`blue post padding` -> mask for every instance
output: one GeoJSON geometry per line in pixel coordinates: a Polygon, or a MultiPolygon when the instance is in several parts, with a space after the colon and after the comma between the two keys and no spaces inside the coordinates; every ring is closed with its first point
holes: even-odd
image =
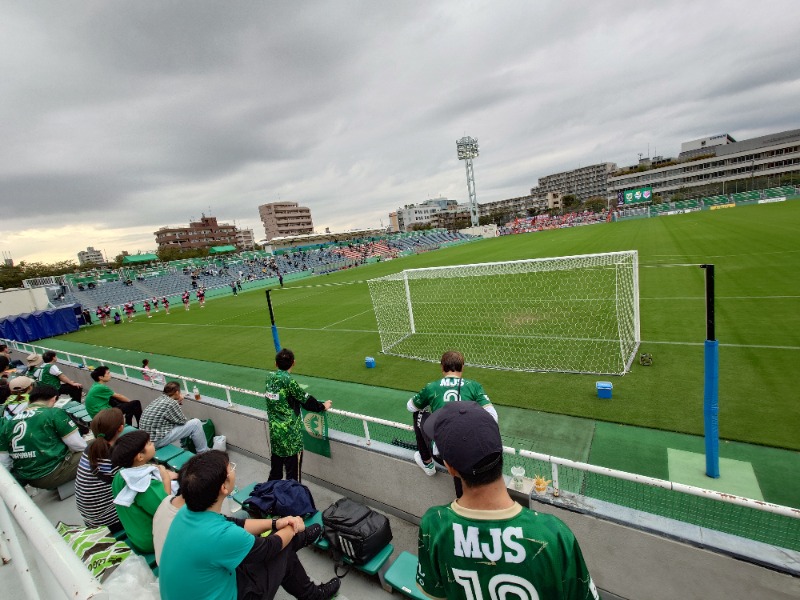
{"type": "Polygon", "coordinates": [[[718,340],[705,340],[705,369],[704,392],[704,418],[706,465],[706,475],[712,478],[719,478],[719,441],[718,402],[719,359],[718,350],[718,340]]]}
{"type": "Polygon", "coordinates": [[[279,340],[277,327],[276,325],[272,325],[271,327],[272,331],[273,341],[276,353],[280,352],[281,348],[279,340]]]}

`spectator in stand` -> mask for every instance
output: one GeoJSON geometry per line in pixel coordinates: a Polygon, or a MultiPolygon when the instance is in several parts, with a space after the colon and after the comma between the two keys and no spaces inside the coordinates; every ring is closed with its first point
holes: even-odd
{"type": "Polygon", "coordinates": [[[29,404],[29,394],[33,388],[36,382],[31,378],[24,376],[18,376],[8,382],[9,395],[5,402],[3,416],[9,419],[13,419],[13,417],[25,410],[29,404]]]}
{"type": "Polygon", "coordinates": [[[42,356],[35,353],[31,353],[26,358],[26,362],[28,366],[28,370],[26,371],[26,375],[31,378],[36,379],[35,375],[37,370],[43,363],[42,356]]]}
{"type": "Polygon", "coordinates": [[[179,384],[173,381],[166,384],[163,390],[163,394],[150,403],[143,413],[140,423],[140,428],[149,433],[157,449],[187,437],[191,438],[198,454],[209,450],[201,421],[195,418],[191,419],[186,418],[181,408],[183,397],[179,384]]]}
{"type": "Polygon", "coordinates": [[[23,366],[23,361],[19,360],[12,359],[11,354],[10,348],[5,344],[0,344],[0,357],[4,357],[8,359],[8,363],[10,367],[17,368],[23,366]]]}
{"type": "Polygon", "coordinates": [[[92,420],[90,428],[95,438],[81,456],[75,482],[76,504],[86,526],[91,528],[107,526],[113,533],[122,529],[113,501],[113,495],[111,485],[113,478],[119,469],[111,464],[110,456],[114,444],[124,429],[124,415],[118,408],[101,410],[92,420]]]}
{"type": "Polygon", "coordinates": [[[67,412],[53,406],[58,398],[58,389],[47,385],[39,385],[29,393],[29,404],[26,410],[22,411],[0,428],[0,463],[20,480],[37,488],[54,489],[74,479],[81,454],[87,446],[67,412]]]}
{"type": "Polygon", "coordinates": [[[102,410],[110,408],[118,408],[123,412],[127,425],[133,425],[134,416],[138,425],[141,419],[142,411],[141,402],[137,400],[132,400],[121,394],[115,392],[106,384],[111,380],[112,376],[110,369],[106,366],[99,366],[92,371],[91,376],[96,383],[89,389],[86,398],[85,406],[88,413],[93,418],[102,410]]]}
{"type": "Polygon", "coordinates": [[[72,400],[80,403],[82,394],[82,385],[73,381],[63,373],[57,365],[57,354],[53,351],[45,351],[41,357],[42,363],[35,369],[34,378],[44,385],[51,386],[57,389],[59,393],[69,395],[72,400]]]}
{"type": "Polygon", "coordinates": [[[498,597],[495,592],[500,589],[502,598],[555,598],[571,600],[599,600],[599,596],[585,563],[577,540],[567,526],[557,517],[523,508],[509,496],[503,476],[503,447],[497,422],[487,412],[472,402],[450,402],[426,421],[424,428],[428,436],[434,439],[448,472],[463,481],[464,494],[449,505],[431,507],[423,517],[419,527],[417,584],[428,597],[457,599],[498,597]]]}
{"type": "MultiPolygon", "coordinates": [[[[181,493],[186,505],[183,509],[169,506],[159,511],[169,521],[169,512],[175,513],[168,527],[159,563],[159,583],[161,596],[164,600],[257,598],[265,600],[273,600],[280,586],[293,597],[305,600],[327,600],[335,596],[341,586],[338,576],[323,584],[316,585],[311,581],[297,555],[297,551],[310,544],[319,536],[320,528],[314,525],[306,529],[301,517],[289,516],[272,520],[270,526],[273,533],[265,538],[257,534],[265,528],[262,521],[249,519],[241,524],[221,516],[222,503],[235,487],[235,465],[230,463],[226,453],[213,450],[190,459],[180,472],[181,493]]],[[[154,520],[154,530],[162,530],[163,524],[154,520]]]]}
{"type": "MultiPolygon", "coordinates": [[[[447,351],[442,356],[440,361],[442,377],[428,384],[408,401],[407,409],[414,414],[413,423],[417,444],[417,451],[414,455],[415,461],[426,474],[432,476],[436,474],[431,448],[431,441],[426,435],[423,429],[424,423],[430,416],[450,402],[472,401],[480,405],[497,421],[497,413],[479,382],[463,379],[464,355],[457,351],[447,351]]],[[[457,497],[461,496],[461,486],[459,478],[454,478],[457,497]]]]}
{"type": "Polygon", "coordinates": [[[176,474],[165,467],[148,464],[155,454],[155,448],[147,431],[136,430],[119,437],[114,445],[111,455],[112,465],[120,469],[115,475],[112,481],[112,491],[118,517],[126,532],[129,544],[142,553],[153,553],[153,517],[161,501],[173,492],[172,487],[176,474]]]}
{"type": "Polygon", "coordinates": [[[276,356],[275,362],[277,370],[267,375],[265,397],[269,422],[271,453],[271,467],[268,480],[283,480],[285,468],[286,478],[301,481],[302,460],[303,452],[301,407],[312,412],[323,412],[331,408],[332,400],[321,402],[305,392],[289,373],[296,362],[292,350],[284,348],[276,356]]]}

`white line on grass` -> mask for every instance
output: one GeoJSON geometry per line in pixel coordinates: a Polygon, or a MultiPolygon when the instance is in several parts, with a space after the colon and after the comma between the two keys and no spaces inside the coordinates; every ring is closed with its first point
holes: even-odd
{"type": "Polygon", "coordinates": [[[341,320],[322,327],[323,330],[353,318],[357,317],[372,311],[372,308],[371,308],[354,315],[353,315],[341,320]]]}
{"type": "MultiPolygon", "coordinates": [[[[301,327],[290,327],[278,326],[279,330],[294,331],[307,331],[331,333],[362,333],[379,334],[378,330],[332,329],[301,327]]],[[[154,326],[197,327],[211,327],[247,329],[252,328],[267,330],[270,326],[252,325],[248,326],[244,325],[187,324],[171,323],[153,323],[154,326]]],[[[775,350],[800,350],[800,346],[767,345],[751,344],[741,344],[719,343],[720,347],[775,350]]],[[[656,340],[642,340],[640,344],[691,346],[703,346],[705,342],[660,341],[656,340]]],[[[480,336],[486,334],[457,334],[463,336],[467,335],[480,336]]],[[[428,335],[448,335],[444,333],[427,334],[428,335]]],[[[589,341],[604,341],[600,340],[587,339],[589,341]]],[[[613,342],[619,340],[607,340],[613,342]]],[[[572,338],[577,340],[580,338],[572,338]]]]}

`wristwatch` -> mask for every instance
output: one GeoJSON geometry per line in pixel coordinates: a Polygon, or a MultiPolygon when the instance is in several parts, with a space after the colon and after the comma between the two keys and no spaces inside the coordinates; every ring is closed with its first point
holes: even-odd
{"type": "Polygon", "coordinates": [[[271,528],[273,532],[277,531],[277,519],[273,518],[271,524],[271,528]]]}

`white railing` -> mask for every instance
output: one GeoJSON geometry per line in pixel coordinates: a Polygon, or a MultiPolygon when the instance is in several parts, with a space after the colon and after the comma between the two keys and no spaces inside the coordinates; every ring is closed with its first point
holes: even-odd
{"type": "MultiPolygon", "coordinates": [[[[17,574],[26,597],[30,600],[50,600],[51,596],[41,594],[34,573],[28,563],[12,522],[12,518],[31,546],[49,571],[38,576],[51,578],[64,593],[64,597],[76,600],[98,600],[108,598],[108,594],[102,591],[101,586],[36,505],[5,468],[0,467],[0,527],[2,534],[0,541],[0,553],[4,564],[11,564],[17,574]]],[[[9,580],[4,578],[2,586],[8,591],[9,580]]]]}
{"type": "MultiPolygon", "coordinates": [[[[673,491],[678,493],[706,498],[725,503],[742,506],[755,510],[800,519],[800,509],[768,503],[762,500],[752,499],[721,492],[626,472],[545,454],[504,446],[504,453],[549,463],[551,469],[553,495],[558,496],[561,492],[558,466],[573,468],[577,470],[673,491]]],[[[230,386],[177,374],[158,372],[163,376],[180,380],[183,384],[185,391],[189,393],[189,382],[221,390],[229,405],[233,405],[231,391],[262,398],[264,394],[251,390],[230,386]]],[[[370,416],[331,408],[330,414],[351,418],[362,422],[367,445],[371,445],[372,439],[369,429],[369,423],[389,427],[403,431],[414,431],[412,426],[370,416]]],[[[81,354],[57,350],[59,354],[72,363],[77,356],[83,365],[88,361],[106,365],[113,365],[122,369],[123,376],[128,377],[128,371],[143,373],[143,368],[112,361],[106,361],[81,354]]],[[[10,341],[4,341],[9,345],[23,351],[50,350],[44,347],[10,341]]]]}

